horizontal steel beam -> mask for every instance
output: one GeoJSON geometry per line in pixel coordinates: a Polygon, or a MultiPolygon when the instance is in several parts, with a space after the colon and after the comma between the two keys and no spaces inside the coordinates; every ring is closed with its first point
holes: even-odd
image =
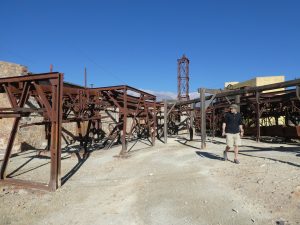
{"type": "MultiPolygon", "coordinates": [[[[228,96],[240,95],[249,93],[266,91],[268,90],[272,90],[281,88],[294,87],[300,85],[300,79],[294,79],[296,80],[291,80],[283,82],[266,85],[254,87],[246,87],[243,89],[234,90],[226,91],[216,94],[216,98],[218,98],[228,96]]],[[[198,90],[199,93],[200,89],[200,87],[198,90]]]]}

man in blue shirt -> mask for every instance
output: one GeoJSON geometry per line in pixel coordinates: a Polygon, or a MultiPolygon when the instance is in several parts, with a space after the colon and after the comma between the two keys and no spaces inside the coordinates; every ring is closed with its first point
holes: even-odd
{"type": "Polygon", "coordinates": [[[230,112],[226,113],[224,119],[224,121],[222,125],[222,136],[226,136],[226,143],[227,145],[225,150],[223,154],[224,158],[225,162],[228,158],[227,159],[227,154],[230,149],[230,148],[234,147],[234,163],[239,164],[238,155],[238,148],[241,144],[241,137],[243,136],[244,132],[242,124],[242,119],[241,114],[237,111],[238,107],[235,103],[230,106],[230,112]]]}

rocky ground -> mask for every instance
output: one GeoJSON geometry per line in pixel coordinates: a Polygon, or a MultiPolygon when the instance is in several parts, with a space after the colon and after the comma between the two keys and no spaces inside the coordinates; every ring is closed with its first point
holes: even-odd
{"type": "MultiPolygon", "coordinates": [[[[0,199],[0,225],[6,225],[51,224],[55,225],[66,224],[140,225],[206,225],[289,224],[300,224],[300,144],[257,143],[251,140],[245,139],[241,148],[239,165],[232,163],[233,153],[228,154],[231,161],[224,162],[221,157],[225,146],[224,139],[219,138],[207,143],[207,147],[204,151],[199,149],[200,143],[197,138],[191,142],[181,138],[168,138],[168,144],[164,144],[158,141],[155,147],[151,147],[147,142],[129,143],[130,157],[123,159],[112,157],[120,151],[120,146],[107,150],[94,151],[84,163],[78,164],[77,158],[67,152],[63,153],[62,168],[63,176],[67,174],[75,167],[75,173],[70,175],[68,179],[61,188],[54,193],[13,188],[1,186],[0,199]]],[[[49,173],[49,159],[45,157],[37,157],[35,151],[27,151],[11,159],[9,171],[13,177],[47,182],[49,173]]]]}

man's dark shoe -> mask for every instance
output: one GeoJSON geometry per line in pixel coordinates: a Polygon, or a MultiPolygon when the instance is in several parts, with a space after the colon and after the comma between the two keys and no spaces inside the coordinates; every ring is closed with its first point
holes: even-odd
{"type": "Polygon", "coordinates": [[[224,150],[223,155],[224,161],[227,161],[228,159],[226,150],[225,152],[224,150]]]}
{"type": "Polygon", "coordinates": [[[240,163],[238,159],[234,159],[234,163],[239,164],[240,163]]]}

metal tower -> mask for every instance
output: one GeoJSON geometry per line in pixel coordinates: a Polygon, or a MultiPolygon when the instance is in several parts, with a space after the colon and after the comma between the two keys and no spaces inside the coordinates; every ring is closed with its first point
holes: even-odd
{"type": "Polygon", "coordinates": [[[178,64],[177,74],[178,82],[178,97],[177,95],[178,100],[189,100],[189,59],[183,54],[182,58],[177,60],[178,64]]]}

